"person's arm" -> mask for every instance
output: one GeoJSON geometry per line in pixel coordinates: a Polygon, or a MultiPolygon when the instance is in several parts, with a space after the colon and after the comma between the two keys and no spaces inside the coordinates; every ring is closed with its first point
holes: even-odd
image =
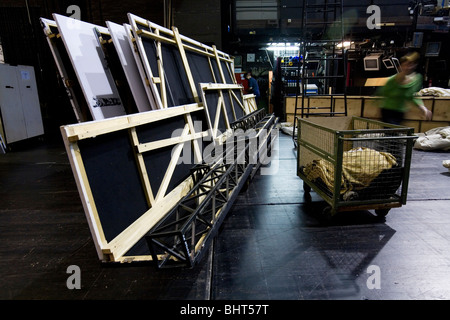
{"type": "MultiPolygon", "coordinates": [[[[412,101],[422,112],[426,120],[431,120],[432,116],[432,112],[426,108],[423,102],[423,100],[413,95],[412,97],[412,101]]],[[[422,85],[422,77],[420,74],[416,77],[414,87],[414,93],[418,92],[421,89],[422,85]]]]}

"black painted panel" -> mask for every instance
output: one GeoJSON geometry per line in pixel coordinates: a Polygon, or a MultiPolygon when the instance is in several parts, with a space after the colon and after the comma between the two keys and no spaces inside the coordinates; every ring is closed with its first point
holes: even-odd
{"type": "Polygon", "coordinates": [[[127,130],[123,130],[99,136],[95,138],[78,141],[78,143],[88,179],[103,230],[107,241],[111,241],[115,237],[149,209],[142,186],[140,176],[132,150],[129,135],[127,130]]]}

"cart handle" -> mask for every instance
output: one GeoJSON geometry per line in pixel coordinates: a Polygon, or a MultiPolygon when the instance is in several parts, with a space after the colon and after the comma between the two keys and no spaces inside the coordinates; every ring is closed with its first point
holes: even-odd
{"type": "Polygon", "coordinates": [[[382,137],[376,137],[358,138],[344,138],[346,137],[339,136],[338,138],[342,140],[349,141],[357,141],[376,140],[389,140],[408,139],[413,140],[418,139],[418,136],[400,136],[382,137]]]}

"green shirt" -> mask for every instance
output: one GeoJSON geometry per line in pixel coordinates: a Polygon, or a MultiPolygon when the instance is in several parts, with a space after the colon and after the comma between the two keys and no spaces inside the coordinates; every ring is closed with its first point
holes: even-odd
{"type": "Polygon", "coordinates": [[[406,84],[402,84],[398,83],[395,79],[395,75],[390,77],[387,81],[386,84],[377,91],[377,95],[383,97],[380,107],[391,110],[394,110],[402,112],[406,112],[408,109],[408,102],[414,103],[418,106],[424,105],[420,98],[418,98],[413,95],[422,88],[422,75],[417,73],[414,77],[410,82],[406,84]]]}

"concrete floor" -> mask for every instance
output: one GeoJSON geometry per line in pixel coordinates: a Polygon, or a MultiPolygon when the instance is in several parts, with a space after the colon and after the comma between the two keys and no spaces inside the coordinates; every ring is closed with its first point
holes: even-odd
{"type": "Polygon", "coordinates": [[[99,262],[65,151],[61,141],[52,143],[34,142],[0,156],[0,275],[0,299],[7,300],[39,299],[44,300],[98,300],[103,299],[128,300],[317,300],[450,300],[450,204],[450,173],[442,165],[442,160],[450,159],[450,153],[413,151],[408,202],[404,207],[394,209],[382,220],[369,211],[339,213],[330,225],[323,225],[317,215],[325,203],[313,192],[311,204],[304,201],[302,182],[296,175],[296,155],[291,137],[280,133],[279,142],[279,167],[276,175],[256,175],[247,189],[242,191],[223,223],[208,255],[193,269],[168,269],[158,270],[152,265],[137,265],[109,266],[99,262]],[[81,289],[68,290],[66,283],[68,278],[67,267],[77,265],[81,272],[81,289]]]}

